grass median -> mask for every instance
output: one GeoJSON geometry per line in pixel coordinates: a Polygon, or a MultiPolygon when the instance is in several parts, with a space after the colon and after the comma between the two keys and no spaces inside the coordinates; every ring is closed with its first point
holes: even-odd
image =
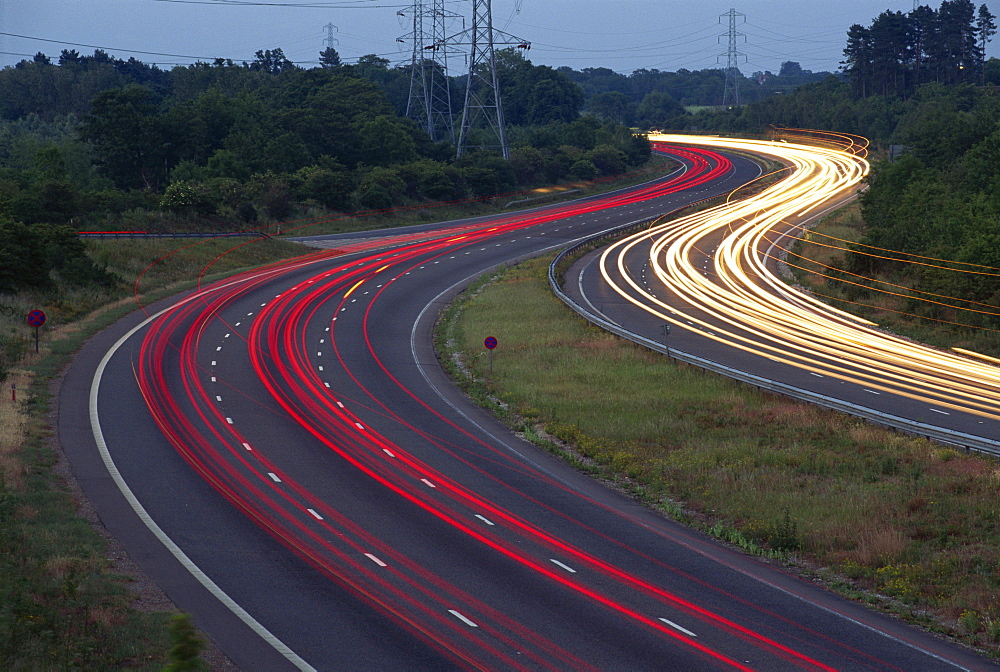
{"type": "Polygon", "coordinates": [[[880,428],[847,416],[770,394],[673,361],[588,325],[555,299],[547,284],[548,257],[516,266],[480,282],[459,298],[442,317],[436,336],[441,357],[463,389],[531,439],[670,515],[758,555],[784,560],[844,593],[997,654],[1000,637],[1000,530],[998,524],[1000,465],[995,461],[880,428]],[[491,374],[483,338],[498,338],[491,374]]]}

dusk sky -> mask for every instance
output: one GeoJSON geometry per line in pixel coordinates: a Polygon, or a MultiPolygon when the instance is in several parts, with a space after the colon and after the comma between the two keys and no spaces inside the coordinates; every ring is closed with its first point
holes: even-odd
{"type": "MultiPolygon", "coordinates": [[[[325,24],[337,25],[336,48],[346,63],[366,54],[378,54],[396,63],[409,60],[409,48],[396,40],[411,31],[410,18],[396,15],[410,9],[412,3],[381,0],[79,0],[0,0],[0,66],[7,66],[41,51],[56,59],[63,48],[90,55],[97,46],[120,58],[132,57],[164,67],[223,57],[239,62],[252,60],[256,50],[280,47],[288,59],[312,68],[324,46],[325,24]]],[[[515,12],[517,0],[493,0],[494,27],[533,43],[526,55],[533,63],[574,68],[605,67],[627,74],[640,67],[674,72],[682,68],[693,70],[726,65],[728,19],[719,17],[732,8],[746,16],[739,19],[740,51],[747,56],[739,67],[744,74],[765,70],[778,71],[783,61],[798,61],[805,70],[838,70],[847,30],[854,22],[866,25],[883,10],[911,11],[913,0],[702,0],[690,3],[656,0],[522,0],[520,13],[515,12]]],[[[470,21],[471,0],[450,0],[446,7],[470,21]]],[[[465,66],[461,55],[450,59],[451,75],[461,74],[465,66]]],[[[1000,55],[999,40],[988,46],[988,56],[1000,55]]],[[[458,33],[463,29],[459,18],[450,32],[458,33]]],[[[995,15],[999,0],[987,3],[995,15]]]]}

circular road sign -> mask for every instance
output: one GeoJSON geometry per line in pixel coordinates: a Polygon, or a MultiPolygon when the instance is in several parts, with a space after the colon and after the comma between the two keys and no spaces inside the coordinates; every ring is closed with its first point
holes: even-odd
{"type": "Polygon", "coordinates": [[[485,339],[484,344],[486,348],[491,350],[497,347],[498,343],[497,338],[490,336],[485,339]]]}
{"type": "Polygon", "coordinates": [[[39,327],[43,325],[46,320],[46,316],[44,312],[40,310],[33,310],[27,314],[27,322],[30,326],[39,327]]]}

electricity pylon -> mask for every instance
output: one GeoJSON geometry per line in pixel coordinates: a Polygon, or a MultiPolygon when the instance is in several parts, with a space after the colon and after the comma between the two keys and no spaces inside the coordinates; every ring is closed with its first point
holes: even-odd
{"type": "Polygon", "coordinates": [[[471,50],[465,99],[456,155],[460,157],[470,149],[487,149],[498,150],[504,158],[509,158],[510,154],[507,139],[496,67],[495,50],[496,45],[509,45],[526,50],[530,48],[530,43],[493,28],[491,0],[472,0],[473,14],[471,28],[447,39],[448,44],[459,46],[470,46],[471,50]],[[485,120],[485,132],[477,144],[473,144],[473,131],[485,120]]]}
{"type": "Polygon", "coordinates": [[[740,58],[746,58],[746,55],[737,50],[737,42],[740,37],[745,38],[745,34],[736,30],[737,17],[743,17],[745,23],[746,15],[732,9],[725,14],[720,15],[720,24],[723,17],[729,17],[729,30],[727,35],[723,35],[719,37],[728,37],[727,66],[723,102],[723,107],[740,105],[739,82],[741,75],[738,67],[740,58]]]}
{"type": "Polygon", "coordinates": [[[411,10],[414,30],[399,41],[409,38],[412,42],[411,78],[406,115],[419,123],[427,132],[433,141],[446,140],[455,141],[452,114],[450,88],[447,73],[447,57],[448,49],[445,38],[447,21],[457,16],[444,8],[444,0],[414,0],[411,10]]]}

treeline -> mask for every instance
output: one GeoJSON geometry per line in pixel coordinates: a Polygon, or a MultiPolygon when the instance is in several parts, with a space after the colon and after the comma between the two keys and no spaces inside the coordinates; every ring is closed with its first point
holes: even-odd
{"type": "MultiPolygon", "coordinates": [[[[645,128],[682,125],[687,122],[685,108],[719,106],[723,104],[726,77],[725,70],[716,68],[693,71],[682,69],[675,72],[667,72],[654,69],[639,69],[626,76],[606,68],[586,68],[579,72],[567,67],[561,67],[556,70],[583,89],[586,110],[592,115],[618,123],[645,128]]],[[[742,104],[757,101],[776,95],[788,93],[805,84],[821,81],[832,74],[828,72],[813,73],[794,61],[785,61],[777,75],[769,71],[756,72],[750,77],[739,74],[740,98],[742,104]]]]}
{"type": "Polygon", "coordinates": [[[932,82],[948,85],[963,83],[985,84],[985,46],[996,31],[995,18],[984,3],[977,9],[971,0],[944,0],[937,11],[926,5],[918,7],[909,13],[884,11],[867,27],[856,24],[849,28],[844,56],[845,73],[849,76],[855,94],[861,97],[876,95],[910,96],[922,84],[932,82]]]}
{"type": "Polygon", "coordinates": [[[254,226],[309,213],[387,208],[414,202],[482,197],[533,185],[616,174],[648,161],[649,143],[623,126],[579,115],[582,96],[577,86],[549,67],[535,66],[514,51],[502,54],[501,80],[513,146],[510,162],[487,152],[473,152],[454,160],[455,148],[447,142],[432,142],[426,132],[401,115],[390,98],[410,73],[377,57],[363,57],[357,65],[343,65],[332,48],[321,55],[322,68],[298,69],[278,49],[259,52],[254,62],[241,64],[218,60],[165,71],[132,60],[120,61],[99,51],[89,58],[65,50],[56,63],[40,54],[0,73],[0,217],[27,224],[70,223],[77,228],[152,228],[166,224],[254,226]]]}

